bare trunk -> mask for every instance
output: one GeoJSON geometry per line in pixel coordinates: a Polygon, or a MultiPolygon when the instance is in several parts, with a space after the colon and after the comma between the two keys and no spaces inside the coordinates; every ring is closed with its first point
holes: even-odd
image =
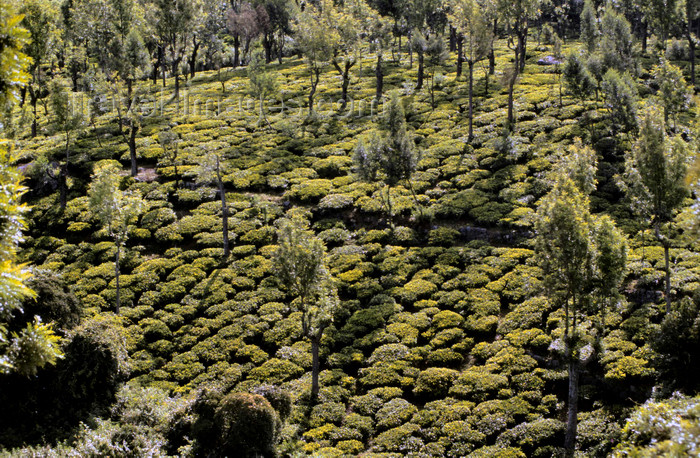
{"type": "Polygon", "coordinates": [[[228,210],[225,191],[222,180],[220,170],[220,165],[219,158],[220,157],[216,156],[216,173],[218,186],[221,200],[222,210],[223,238],[224,257],[227,258],[230,254],[229,240],[228,227],[228,210]]]}
{"type": "Polygon", "coordinates": [[[131,176],[134,177],[136,176],[138,172],[136,152],[136,137],[138,128],[135,124],[135,120],[132,120],[132,124],[130,129],[129,144],[130,155],[131,165],[131,176]]]}
{"type": "Polygon", "coordinates": [[[670,313],[671,309],[671,277],[670,266],[669,245],[667,241],[664,244],[665,270],[665,288],[666,310],[666,314],[670,313]]]}
{"type": "Polygon", "coordinates": [[[234,36],[234,49],[233,68],[235,68],[239,65],[240,57],[240,38],[238,34],[237,34],[235,35],[234,36]]]}
{"type": "Polygon", "coordinates": [[[517,67],[518,63],[516,61],[515,66],[512,70],[512,74],[509,79],[508,86],[508,109],[507,126],[507,130],[511,131],[515,123],[514,114],[513,100],[514,92],[514,87],[517,77],[517,67]]]}
{"type": "Polygon", "coordinates": [[[308,99],[309,103],[309,111],[307,115],[312,116],[314,111],[314,97],[316,92],[320,77],[320,70],[316,69],[312,69],[311,74],[311,87],[308,99]]]}
{"type": "Polygon", "coordinates": [[[670,251],[670,246],[669,242],[667,238],[661,234],[660,227],[660,222],[656,221],[654,224],[654,228],[656,237],[662,244],[664,249],[665,269],[665,291],[666,313],[670,313],[671,307],[671,281],[670,258],[669,249],[670,251]]]}
{"type": "MultiPolygon", "coordinates": [[[[574,458],[577,430],[577,418],[579,390],[579,380],[580,370],[578,362],[574,359],[574,355],[569,354],[568,373],[569,380],[568,393],[567,423],[564,448],[565,448],[565,458],[574,458]]],[[[567,351],[571,352],[571,348],[567,351]]]]}
{"type": "Polygon", "coordinates": [[[468,137],[468,141],[472,142],[473,136],[473,69],[474,63],[471,59],[467,62],[468,64],[469,78],[469,106],[468,108],[469,112],[468,137]]]}
{"type": "Polygon", "coordinates": [[[316,403],[318,397],[319,387],[320,359],[319,352],[320,342],[320,336],[315,336],[310,339],[312,348],[312,381],[311,396],[312,404],[316,403]]]}
{"type": "Polygon", "coordinates": [[[378,102],[381,99],[383,91],[383,80],[382,57],[382,53],[377,53],[377,59],[375,72],[376,78],[376,98],[378,102]]]}
{"type": "Polygon", "coordinates": [[[35,138],[37,134],[37,97],[38,97],[34,90],[30,88],[30,97],[32,108],[33,113],[33,117],[31,127],[31,138],[35,138]]]}
{"type": "Polygon", "coordinates": [[[420,90],[423,86],[424,74],[424,53],[422,49],[419,49],[418,52],[418,74],[417,78],[416,91],[420,90]]]}
{"type": "Polygon", "coordinates": [[[190,57],[189,63],[190,67],[190,79],[194,78],[195,77],[196,69],[196,62],[198,51],[201,43],[195,40],[197,39],[193,38],[193,44],[192,53],[190,57]]]}
{"type": "Polygon", "coordinates": [[[462,77],[462,71],[464,59],[463,54],[463,44],[464,38],[463,34],[459,34],[457,38],[457,78],[462,77]]]}
{"type": "Polygon", "coordinates": [[[115,271],[116,293],[116,305],[115,310],[116,314],[120,314],[120,242],[117,242],[117,248],[115,258],[115,271]]]}

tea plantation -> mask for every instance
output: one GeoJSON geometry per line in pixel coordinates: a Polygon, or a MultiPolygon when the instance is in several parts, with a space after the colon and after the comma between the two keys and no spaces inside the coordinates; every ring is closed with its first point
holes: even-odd
{"type": "MultiPolygon", "coordinates": [[[[309,68],[302,57],[287,56],[266,66],[279,85],[260,111],[259,101],[250,95],[247,68],[201,71],[181,83],[177,99],[173,82],[135,81],[133,91],[144,110],[135,139],[137,174],[130,176],[129,124],[120,125],[116,111],[99,112],[67,136],[57,125],[52,105],[38,106],[38,135],[19,129],[12,141],[16,165],[26,177],[28,213],[19,259],[31,267],[37,300],[27,308],[49,322],[61,340],[63,357],[30,375],[10,374],[1,378],[0,455],[33,456],[235,456],[247,443],[266,456],[463,457],[542,457],[563,454],[569,390],[564,332],[567,310],[550,291],[536,243],[538,206],[565,171],[567,159],[589,146],[597,159],[589,210],[595,215],[609,215],[627,239],[626,266],[618,296],[611,296],[603,312],[582,312],[576,451],[581,456],[646,456],[646,444],[666,440],[655,453],[682,455],[698,448],[697,400],[682,395],[695,395],[699,384],[688,374],[697,363],[700,258],[690,192],[669,219],[671,311],[666,310],[664,247],[649,220],[636,214],[622,183],[626,157],[642,134],[622,126],[609,96],[577,98],[563,76],[563,56],[584,46],[580,41],[567,40],[562,51],[533,34],[513,94],[514,123],[508,128],[508,75],[513,55],[505,39],[495,41],[495,74],[477,64],[474,73],[473,139],[469,139],[467,76],[457,77],[455,53],[429,73],[423,89],[415,89],[418,66],[406,52],[384,56],[384,99],[374,104],[376,50],[365,49],[350,73],[347,108],[340,108],[341,79],[330,65],[321,71],[313,115],[308,115],[309,68]],[[326,248],[324,263],[339,297],[319,341],[319,394],[311,394],[313,353],[298,298],[280,276],[276,256],[283,219],[303,220],[326,248]],[[386,130],[390,94],[398,97],[418,159],[411,177],[387,188],[382,171],[373,182],[358,175],[357,145],[386,130]],[[99,166],[118,164],[117,191],[140,199],[139,212],[125,223],[123,245],[97,216],[91,200],[99,166]],[[230,254],[225,256],[221,197],[215,179],[202,179],[203,165],[213,152],[224,191],[230,254]],[[685,433],[653,426],[653,408],[686,418],[685,433]],[[61,175],[67,149],[65,210],[61,208],[61,175]],[[245,434],[238,429],[249,422],[257,426],[245,434]],[[70,311],[73,321],[58,321],[70,311]],[[117,280],[114,256],[120,256],[117,280]]],[[[632,84],[640,97],[632,102],[639,116],[660,97],[651,68],[660,61],[651,50],[640,58],[632,84]]],[[[696,158],[696,107],[692,105],[670,119],[696,158]]],[[[73,106],[89,102],[90,93],[70,92],[73,106]]],[[[688,76],[687,61],[670,60],[688,76]]],[[[114,101],[110,94],[100,101],[107,107],[114,101]]]]}

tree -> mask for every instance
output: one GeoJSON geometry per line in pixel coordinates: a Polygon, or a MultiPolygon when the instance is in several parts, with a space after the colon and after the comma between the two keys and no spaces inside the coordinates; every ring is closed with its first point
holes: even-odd
{"type": "Polygon", "coordinates": [[[620,184],[627,193],[636,212],[649,220],[658,241],[663,245],[665,261],[665,287],[666,313],[671,312],[671,272],[669,254],[671,242],[667,231],[676,211],[682,204],[688,193],[688,186],[685,181],[689,151],[687,145],[680,136],[670,137],[666,134],[662,115],[653,107],[644,113],[638,139],[626,157],[625,164],[625,172],[620,184]]]}
{"type": "Polygon", "coordinates": [[[527,44],[528,26],[529,20],[538,17],[541,0],[498,0],[498,9],[500,15],[511,34],[511,38],[509,38],[509,46],[515,53],[514,65],[517,73],[523,72],[525,65],[527,44]],[[517,40],[515,44],[512,43],[513,39],[517,40]]]}
{"type": "Polygon", "coordinates": [[[0,0],[0,35],[2,39],[0,43],[0,108],[4,109],[7,105],[12,105],[20,100],[20,90],[28,81],[30,76],[26,71],[32,59],[23,51],[31,38],[29,31],[22,26],[23,19],[21,15],[14,14],[14,10],[2,0],[0,0]]]}
{"type": "Polygon", "coordinates": [[[563,75],[564,83],[570,93],[584,104],[586,99],[592,94],[596,87],[595,81],[588,69],[582,55],[574,50],[567,56],[566,63],[563,70],[563,75]]]}
{"type": "Polygon", "coordinates": [[[114,161],[102,161],[96,165],[88,191],[90,213],[100,222],[103,228],[115,243],[115,267],[116,297],[115,310],[118,315],[120,308],[120,258],[122,247],[125,247],[131,225],[145,209],[145,202],[139,194],[120,190],[121,174],[121,167],[114,161]]]}
{"type": "Polygon", "coordinates": [[[565,442],[565,456],[574,457],[577,423],[579,380],[581,364],[587,362],[585,356],[583,362],[581,349],[585,341],[580,332],[581,323],[588,316],[605,312],[605,308],[610,305],[610,298],[615,297],[624,274],[627,250],[624,237],[607,216],[596,218],[590,214],[588,200],[568,176],[559,177],[551,192],[544,197],[538,208],[535,225],[537,258],[543,271],[547,293],[551,300],[564,309],[564,326],[562,339],[568,374],[567,424],[565,442]]]}
{"type": "Polygon", "coordinates": [[[312,378],[311,399],[314,403],[318,396],[320,364],[319,350],[324,331],[333,322],[333,315],[339,304],[336,288],[333,280],[325,264],[326,250],[322,240],[315,236],[308,229],[308,223],[297,215],[281,219],[278,228],[278,246],[274,258],[277,274],[281,282],[295,298],[292,302],[292,307],[301,313],[302,334],[312,343],[312,378]]]}
{"type": "Polygon", "coordinates": [[[333,66],[341,77],[341,110],[344,110],[347,105],[347,96],[350,79],[350,71],[358,61],[360,49],[360,35],[362,31],[358,17],[363,15],[363,4],[360,2],[353,3],[347,2],[344,8],[337,7],[332,1],[327,1],[323,3],[323,14],[328,22],[328,26],[336,31],[338,39],[335,43],[335,47],[331,61],[333,66]]]}
{"type": "Polygon", "coordinates": [[[58,15],[54,3],[44,0],[29,0],[22,5],[19,13],[24,15],[22,26],[30,33],[31,41],[25,48],[25,52],[32,60],[29,70],[31,81],[27,86],[32,107],[33,117],[31,129],[31,134],[34,138],[37,133],[37,103],[39,99],[45,98],[48,94],[43,66],[47,64],[52,50],[57,41],[55,19],[58,15]]]}
{"type": "Polygon", "coordinates": [[[635,67],[635,62],[633,52],[633,40],[630,23],[626,20],[624,16],[616,12],[613,7],[607,7],[602,18],[600,27],[601,35],[600,43],[598,47],[603,55],[603,64],[606,69],[615,69],[621,73],[628,71],[633,71],[635,67]]]}
{"type": "Polygon", "coordinates": [[[265,8],[260,5],[255,6],[247,2],[243,2],[234,9],[228,10],[228,21],[227,25],[228,29],[234,36],[234,67],[241,64],[241,60],[246,61],[252,41],[259,36],[269,28],[269,20],[265,8]],[[240,40],[243,39],[244,47],[242,57],[240,54],[240,40]]]}
{"type": "MultiPolygon", "coordinates": [[[[468,138],[470,142],[473,138],[473,75],[474,65],[488,56],[494,38],[491,27],[491,22],[487,16],[482,5],[475,0],[456,0],[452,8],[451,21],[459,34],[458,41],[459,63],[463,60],[467,63],[469,74],[469,123],[468,138]]],[[[458,68],[458,77],[461,70],[461,64],[458,68]]]]}
{"type": "Polygon", "coordinates": [[[386,126],[385,132],[371,136],[368,145],[363,140],[358,143],[354,156],[354,160],[359,177],[364,181],[370,182],[383,181],[386,189],[386,199],[385,203],[389,219],[393,228],[393,217],[391,199],[391,189],[404,179],[411,186],[410,180],[415,170],[418,159],[414,141],[412,137],[406,130],[406,124],[403,106],[396,92],[391,92],[389,106],[384,119],[386,126]]]}
{"type": "Polygon", "coordinates": [[[680,5],[678,0],[646,0],[638,4],[643,13],[645,22],[653,27],[658,37],[661,41],[662,49],[666,50],[666,41],[673,25],[678,22],[679,16],[683,13],[679,7],[680,5]]]}
{"type": "Polygon", "coordinates": [[[634,82],[628,73],[621,74],[616,70],[611,68],[604,75],[601,85],[604,98],[604,106],[607,108],[612,125],[623,132],[632,133],[637,130],[637,106],[638,92],[634,82]]]}
{"type": "Polygon", "coordinates": [[[695,73],[695,53],[697,36],[693,31],[693,23],[700,15],[700,2],[697,0],[685,0],[684,19],[685,19],[683,28],[683,32],[688,42],[690,65],[691,85],[694,92],[695,90],[695,84],[696,80],[695,73]]]}
{"type": "Polygon", "coordinates": [[[223,240],[224,258],[228,258],[230,254],[230,249],[228,227],[228,218],[229,214],[225,190],[222,178],[222,166],[220,156],[218,152],[211,152],[205,156],[203,160],[198,165],[195,170],[195,174],[197,182],[203,184],[215,184],[219,193],[221,202],[222,221],[223,229],[223,240]]]}
{"type": "MultiPolygon", "coordinates": [[[[17,264],[17,249],[22,240],[22,230],[24,226],[23,214],[27,211],[27,207],[21,203],[21,198],[26,189],[21,185],[21,176],[17,169],[11,165],[14,161],[14,156],[5,143],[0,140],[0,212],[3,222],[0,226],[0,374],[15,373],[29,376],[35,374],[38,368],[53,364],[63,355],[59,347],[59,339],[54,333],[50,323],[43,323],[35,317],[29,318],[20,329],[10,332],[7,325],[14,315],[22,312],[22,301],[34,295],[24,282],[31,276],[25,265],[17,264]]],[[[18,15],[12,5],[0,0],[0,106],[11,108],[18,99],[18,91],[28,79],[26,72],[29,60],[22,50],[28,41],[28,31],[21,27],[22,16],[18,15]]]]}
{"type": "Polygon", "coordinates": [[[249,81],[249,90],[251,94],[259,100],[259,113],[258,126],[264,121],[269,125],[270,124],[265,115],[264,110],[264,100],[269,97],[277,91],[277,80],[276,75],[267,69],[263,56],[257,55],[252,58],[247,70],[249,81]]]}
{"type": "Polygon", "coordinates": [[[431,106],[433,109],[437,107],[435,100],[435,76],[437,69],[443,65],[449,56],[442,36],[437,35],[433,35],[428,39],[425,53],[427,57],[430,77],[429,91],[431,100],[431,106]]]}
{"type": "Polygon", "coordinates": [[[84,120],[82,112],[78,110],[71,104],[69,94],[66,88],[61,84],[59,80],[54,80],[51,85],[51,91],[50,102],[54,116],[54,123],[57,129],[61,131],[65,134],[65,163],[61,165],[60,178],[60,204],[61,210],[65,209],[67,197],[67,185],[68,169],[70,161],[70,146],[71,134],[82,126],[84,120]]]}
{"type": "Polygon", "coordinates": [[[192,0],[154,0],[156,8],[155,12],[157,22],[156,27],[158,35],[170,52],[170,63],[175,84],[175,91],[174,98],[179,98],[179,70],[180,64],[184,58],[194,13],[193,9],[192,0]]]}
{"type": "Polygon", "coordinates": [[[278,63],[281,64],[286,36],[292,32],[291,26],[291,22],[293,10],[293,3],[289,0],[257,0],[260,5],[264,8],[267,14],[268,24],[264,31],[262,43],[265,53],[266,62],[270,63],[273,57],[273,47],[275,47],[278,63]]]}
{"type": "Polygon", "coordinates": [[[385,51],[391,47],[391,25],[383,16],[378,15],[368,18],[368,24],[366,28],[369,31],[367,37],[370,44],[370,50],[376,53],[376,59],[375,71],[376,83],[375,98],[377,101],[381,100],[383,92],[384,73],[383,66],[384,55],[385,51]]]}
{"type": "Polygon", "coordinates": [[[597,156],[595,151],[588,145],[583,145],[581,138],[575,138],[573,143],[567,150],[560,168],[557,168],[557,173],[564,172],[574,183],[579,190],[586,195],[589,195],[596,189],[597,183],[596,175],[597,171],[597,156]]]}
{"type": "Polygon", "coordinates": [[[321,73],[331,59],[334,51],[340,38],[334,29],[329,28],[323,17],[320,5],[309,4],[304,10],[299,13],[294,23],[294,28],[299,48],[306,58],[307,67],[310,73],[310,88],[308,97],[309,105],[309,117],[314,114],[314,98],[320,79],[321,73]]]}
{"type": "Polygon", "coordinates": [[[654,78],[653,83],[658,88],[657,97],[663,108],[664,122],[668,124],[670,115],[674,121],[674,130],[676,123],[676,114],[687,110],[692,102],[693,90],[686,83],[681,69],[662,58],[659,64],[654,66],[651,72],[654,78]]]}
{"type": "Polygon", "coordinates": [[[178,157],[179,151],[179,135],[171,130],[162,130],[158,136],[158,140],[164,152],[162,158],[165,165],[174,167],[175,183],[175,191],[179,188],[180,175],[178,171],[178,167],[181,163],[181,161],[178,157]]]}
{"type": "Polygon", "coordinates": [[[585,0],[583,9],[580,16],[580,40],[586,45],[586,50],[590,53],[595,50],[597,40],[600,32],[599,33],[597,18],[592,0],[585,0]]]}

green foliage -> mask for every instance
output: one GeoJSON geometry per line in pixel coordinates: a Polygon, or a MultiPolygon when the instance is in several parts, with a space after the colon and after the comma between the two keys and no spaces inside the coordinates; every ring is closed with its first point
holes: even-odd
{"type": "Polygon", "coordinates": [[[278,415],[267,400],[263,396],[245,393],[231,393],[220,400],[214,411],[214,417],[209,421],[213,422],[213,431],[198,431],[199,450],[204,453],[213,453],[223,455],[249,457],[272,454],[279,434],[280,422],[278,415]],[[211,438],[216,438],[211,442],[207,441],[211,438]]]}
{"type": "Polygon", "coordinates": [[[22,49],[30,42],[30,32],[22,26],[23,16],[18,15],[14,5],[8,1],[3,0],[0,10],[0,34],[3,38],[0,44],[0,107],[5,107],[9,104],[13,104],[19,100],[19,90],[27,81],[29,76],[26,71],[31,61],[22,49]]]}
{"type": "Polygon", "coordinates": [[[699,431],[698,426],[698,416],[700,412],[700,405],[697,398],[691,398],[678,395],[670,399],[661,401],[648,401],[643,405],[637,408],[628,419],[622,430],[622,442],[613,450],[613,456],[689,456],[697,453],[699,431]]]}

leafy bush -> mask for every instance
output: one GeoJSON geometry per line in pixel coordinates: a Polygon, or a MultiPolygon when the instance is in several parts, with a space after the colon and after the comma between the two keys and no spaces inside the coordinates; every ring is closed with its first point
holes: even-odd
{"type": "Polygon", "coordinates": [[[442,368],[429,368],[419,374],[413,392],[418,396],[434,399],[438,398],[445,397],[449,391],[453,383],[457,378],[459,373],[455,370],[442,368]]]}

